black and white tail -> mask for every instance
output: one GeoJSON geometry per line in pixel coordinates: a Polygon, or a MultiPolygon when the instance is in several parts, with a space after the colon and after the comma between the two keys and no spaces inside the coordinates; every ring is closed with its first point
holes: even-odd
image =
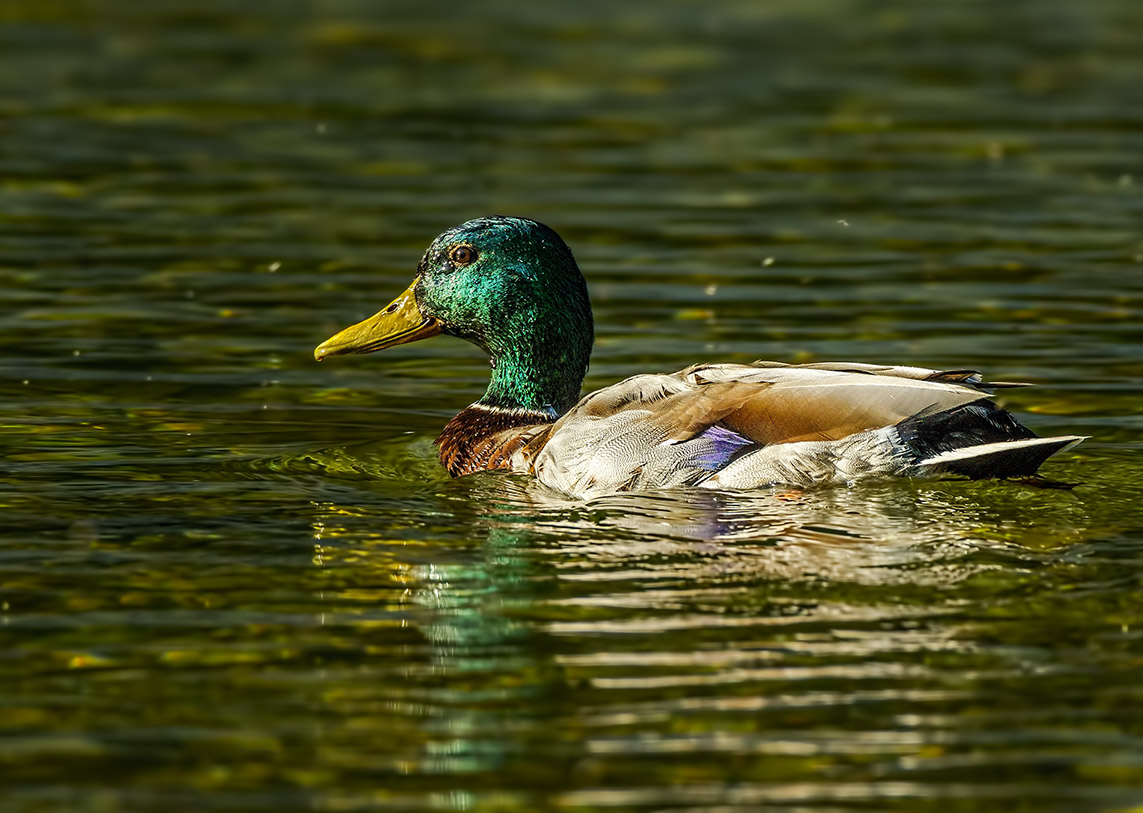
{"type": "Polygon", "coordinates": [[[917,465],[933,473],[948,472],[976,479],[1032,476],[1050,456],[1072,447],[1086,439],[1084,436],[1060,436],[1056,437],[1004,441],[954,449],[920,461],[917,465]]]}
{"type": "Polygon", "coordinates": [[[1031,476],[1051,456],[1086,440],[1085,436],[1064,436],[1040,438],[1018,422],[1014,416],[984,398],[946,411],[919,413],[898,424],[897,429],[902,441],[916,457],[916,465],[922,473],[952,473],[976,479],[1031,476]]]}

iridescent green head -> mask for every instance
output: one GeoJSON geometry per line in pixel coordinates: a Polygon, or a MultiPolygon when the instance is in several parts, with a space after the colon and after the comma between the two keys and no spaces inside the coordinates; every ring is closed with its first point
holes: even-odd
{"type": "Polygon", "coordinates": [[[318,361],[333,355],[369,352],[443,333],[466,339],[489,353],[494,372],[480,404],[559,415],[575,404],[587,366],[593,340],[593,323],[585,282],[568,247],[554,231],[540,223],[522,218],[497,216],[472,220],[444,232],[431,243],[418,268],[418,275],[406,291],[378,314],[337,334],[314,350],[318,361]]]}

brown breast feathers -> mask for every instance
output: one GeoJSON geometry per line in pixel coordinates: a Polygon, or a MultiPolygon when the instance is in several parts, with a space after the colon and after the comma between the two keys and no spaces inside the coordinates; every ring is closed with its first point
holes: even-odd
{"type": "Polygon", "coordinates": [[[444,428],[435,442],[439,450],[439,459],[448,472],[454,477],[488,470],[509,469],[513,455],[530,444],[536,446],[536,452],[542,446],[541,435],[545,439],[552,420],[542,413],[485,406],[473,404],[455,416],[444,428]]]}

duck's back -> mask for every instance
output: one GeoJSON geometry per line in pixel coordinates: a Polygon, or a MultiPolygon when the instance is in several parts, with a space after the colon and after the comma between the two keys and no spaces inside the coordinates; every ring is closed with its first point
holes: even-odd
{"type": "Polygon", "coordinates": [[[549,486],[582,498],[608,493],[696,485],[727,488],[750,488],[776,483],[796,485],[852,481],[873,476],[916,475],[952,472],[977,477],[1030,475],[1049,455],[1082,439],[1077,437],[1040,439],[989,400],[989,391],[1005,383],[985,384],[974,371],[945,371],[848,363],[793,365],[759,361],[754,364],[701,364],[673,374],[639,375],[587,396],[551,426],[532,428],[504,460],[504,467],[532,473],[549,486]]]}

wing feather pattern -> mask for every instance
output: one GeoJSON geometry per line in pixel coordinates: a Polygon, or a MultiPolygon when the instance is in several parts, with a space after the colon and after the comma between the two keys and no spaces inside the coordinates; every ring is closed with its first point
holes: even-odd
{"type": "MultiPolygon", "coordinates": [[[[647,487],[668,487],[698,483],[711,477],[711,471],[755,449],[793,443],[790,450],[816,450],[824,444],[892,426],[918,413],[943,411],[979,400],[992,388],[1006,383],[988,384],[973,370],[946,371],[855,363],[790,365],[774,362],[748,364],[703,364],[672,374],[638,375],[587,396],[514,460],[512,468],[529,471],[551,486],[579,496],[647,487]]],[[[889,434],[880,433],[878,443],[888,443],[889,434]]]]}

